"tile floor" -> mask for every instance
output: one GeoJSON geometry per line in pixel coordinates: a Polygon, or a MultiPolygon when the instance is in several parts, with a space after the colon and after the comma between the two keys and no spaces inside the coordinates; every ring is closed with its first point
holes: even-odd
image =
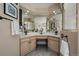
{"type": "Polygon", "coordinates": [[[26,55],[27,56],[57,56],[57,53],[51,50],[46,48],[47,47],[41,46],[40,46],[35,50],[26,55]]]}

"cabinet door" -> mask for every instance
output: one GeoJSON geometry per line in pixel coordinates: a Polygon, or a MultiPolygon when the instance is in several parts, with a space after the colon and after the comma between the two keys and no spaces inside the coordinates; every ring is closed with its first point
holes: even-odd
{"type": "Polygon", "coordinates": [[[21,44],[21,55],[23,56],[27,54],[27,52],[28,54],[30,50],[30,46],[29,41],[22,41],[21,44]]]}
{"type": "Polygon", "coordinates": [[[36,39],[35,38],[31,38],[30,41],[30,49],[31,51],[35,49],[36,47],[36,39]]]}
{"type": "Polygon", "coordinates": [[[52,43],[50,39],[48,39],[48,46],[51,50],[52,48],[52,43]]]}
{"type": "Polygon", "coordinates": [[[58,52],[59,48],[58,50],[58,39],[56,38],[49,38],[48,41],[48,47],[54,51],[58,52]]]}

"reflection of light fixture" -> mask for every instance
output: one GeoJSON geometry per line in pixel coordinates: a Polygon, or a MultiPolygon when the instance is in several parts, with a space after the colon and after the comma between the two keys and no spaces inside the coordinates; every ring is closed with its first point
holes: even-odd
{"type": "Polygon", "coordinates": [[[55,13],[55,11],[52,12],[55,13]]]}
{"type": "Polygon", "coordinates": [[[29,14],[27,12],[24,14],[29,14]]]}
{"type": "Polygon", "coordinates": [[[25,14],[29,14],[31,12],[28,10],[27,9],[25,14]]]}
{"type": "Polygon", "coordinates": [[[27,22],[24,22],[24,24],[27,24],[27,22]]]}
{"type": "Polygon", "coordinates": [[[53,11],[54,14],[56,14],[56,11],[53,11]]]}
{"type": "Polygon", "coordinates": [[[27,14],[28,13],[31,11],[27,10],[27,14]]]}

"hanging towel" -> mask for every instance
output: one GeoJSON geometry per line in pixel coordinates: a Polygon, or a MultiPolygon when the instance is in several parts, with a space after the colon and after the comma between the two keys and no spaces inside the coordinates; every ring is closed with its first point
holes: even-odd
{"type": "MultiPolygon", "coordinates": [[[[67,42],[63,40],[61,40],[60,52],[63,56],[69,56],[69,49],[68,42],[67,42]]],[[[64,39],[66,39],[65,37],[64,39]]]]}

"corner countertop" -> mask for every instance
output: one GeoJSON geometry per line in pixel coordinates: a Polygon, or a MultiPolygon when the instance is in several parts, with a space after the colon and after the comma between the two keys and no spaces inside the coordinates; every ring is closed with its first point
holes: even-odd
{"type": "Polygon", "coordinates": [[[58,35],[53,34],[55,33],[47,32],[43,34],[41,34],[37,32],[29,32],[31,33],[27,33],[27,35],[22,34],[21,33],[20,38],[24,38],[34,36],[50,36],[59,38],[60,37],[59,33],[58,35]]]}

